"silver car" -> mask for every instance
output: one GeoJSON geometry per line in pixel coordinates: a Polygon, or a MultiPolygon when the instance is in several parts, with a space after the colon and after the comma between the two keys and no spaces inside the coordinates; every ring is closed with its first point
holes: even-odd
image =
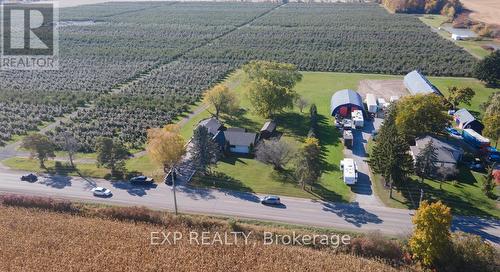
{"type": "Polygon", "coordinates": [[[111,191],[108,189],[101,187],[96,187],[92,189],[91,190],[94,196],[108,197],[112,195],[111,191]]]}
{"type": "Polygon", "coordinates": [[[261,201],[262,204],[273,205],[280,205],[281,203],[280,198],[277,196],[266,196],[262,198],[261,201]]]}

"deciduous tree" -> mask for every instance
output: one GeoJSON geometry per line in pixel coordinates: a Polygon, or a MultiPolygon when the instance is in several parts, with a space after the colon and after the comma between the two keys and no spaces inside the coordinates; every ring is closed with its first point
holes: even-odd
{"type": "Polygon", "coordinates": [[[38,133],[34,133],[25,137],[22,141],[21,147],[26,149],[30,151],[32,157],[38,158],[41,168],[45,168],[45,161],[49,158],[55,158],[55,152],[54,154],[55,147],[54,145],[47,136],[38,133]]]}
{"type": "Polygon", "coordinates": [[[448,95],[447,99],[449,103],[453,106],[453,109],[456,109],[459,104],[462,103],[470,106],[470,103],[475,94],[474,90],[473,90],[469,87],[459,88],[455,86],[448,88],[449,95],[448,95]]]}
{"type": "Polygon", "coordinates": [[[97,162],[97,166],[103,166],[110,169],[113,176],[117,176],[119,174],[123,172],[125,164],[124,160],[130,155],[130,154],[122,142],[114,140],[110,138],[104,137],[99,137],[96,142],[97,162]]]}
{"type": "Polygon", "coordinates": [[[273,165],[274,170],[280,171],[284,169],[284,167],[291,159],[293,157],[294,151],[291,145],[287,141],[283,140],[274,140],[264,140],[259,143],[256,148],[256,159],[262,162],[267,163],[273,165]]]}
{"type": "Polygon", "coordinates": [[[215,164],[219,155],[220,151],[219,146],[212,139],[212,137],[209,133],[207,128],[203,126],[198,126],[195,130],[193,136],[191,143],[192,143],[191,153],[193,165],[195,166],[197,170],[204,174],[209,170],[210,170],[210,166],[215,164]]]}
{"type": "Polygon", "coordinates": [[[321,176],[321,155],[320,157],[321,150],[318,139],[310,137],[308,137],[302,147],[298,153],[297,159],[295,167],[295,174],[297,178],[303,189],[305,189],[305,185],[308,184],[313,185],[321,176]]]}
{"type": "Polygon", "coordinates": [[[442,97],[432,94],[427,95],[417,95],[404,97],[398,101],[397,106],[396,123],[398,131],[407,139],[413,139],[417,136],[442,132],[448,125],[451,119],[449,115],[446,112],[445,102],[442,97]]]}
{"type": "Polygon", "coordinates": [[[430,203],[423,201],[413,217],[412,221],[414,225],[414,231],[412,237],[410,238],[409,245],[414,258],[420,261],[425,267],[433,267],[449,253],[451,244],[450,239],[450,230],[452,217],[450,208],[440,202],[430,203]]]}
{"type": "Polygon", "coordinates": [[[73,134],[68,131],[66,131],[62,133],[63,139],[63,149],[67,152],[71,167],[75,168],[74,161],[74,157],[80,147],[77,140],[76,139],[73,135],[73,134]]]}
{"type": "Polygon", "coordinates": [[[300,73],[295,65],[286,63],[281,63],[269,61],[250,61],[249,63],[243,66],[243,69],[251,81],[265,79],[273,83],[274,85],[289,89],[292,89],[302,78],[302,74],[300,73]]]}
{"type": "Polygon", "coordinates": [[[220,119],[219,118],[220,113],[229,114],[233,112],[238,109],[238,100],[234,92],[231,92],[228,87],[222,84],[218,84],[204,94],[204,103],[210,105],[213,109],[213,114],[216,119],[220,119]]]}
{"type": "Polygon", "coordinates": [[[308,105],[308,101],[304,98],[300,96],[298,96],[295,101],[295,104],[299,109],[302,114],[304,108],[308,105]]]}
{"type": "Polygon", "coordinates": [[[251,103],[254,108],[255,112],[265,118],[271,118],[277,113],[282,111],[286,108],[293,108],[293,102],[297,94],[292,89],[280,86],[273,83],[273,82],[266,79],[259,79],[252,82],[248,90],[248,96],[251,103]]]}
{"type": "Polygon", "coordinates": [[[500,83],[500,51],[496,50],[488,56],[483,59],[479,61],[475,68],[475,74],[476,78],[487,83],[492,86],[498,86],[500,83]]]}

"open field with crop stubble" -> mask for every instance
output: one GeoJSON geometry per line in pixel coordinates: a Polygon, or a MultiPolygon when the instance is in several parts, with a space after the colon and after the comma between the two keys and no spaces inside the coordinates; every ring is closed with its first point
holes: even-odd
{"type": "Polygon", "coordinates": [[[189,231],[231,231],[227,226],[220,224],[212,224],[208,221],[204,224],[192,225],[180,224],[183,220],[174,220],[165,226],[142,223],[123,222],[87,217],[83,217],[29,209],[4,207],[0,206],[0,245],[0,271],[92,271],[101,270],[104,266],[114,271],[258,271],[266,270],[293,271],[397,271],[391,267],[372,261],[348,255],[336,254],[299,247],[272,245],[266,246],[254,239],[250,245],[226,246],[204,246],[190,245],[185,239],[176,245],[164,245],[150,246],[151,231],[181,231],[186,237],[189,231]],[[99,234],[105,234],[105,239],[99,234]]]}

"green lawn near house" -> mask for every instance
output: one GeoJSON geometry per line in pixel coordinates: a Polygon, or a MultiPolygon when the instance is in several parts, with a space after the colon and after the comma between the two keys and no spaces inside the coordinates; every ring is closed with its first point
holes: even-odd
{"type": "MultiPolygon", "coordinates": [[[[397,190],[393,190],[392,198],[390,198],[389,189],[385,187],[381,176],[371,173],[374,191],[386,206],[397,208],[407,208],[414,209],[417,207],[420,197],[421,189],[423,189],[424,195],[424,199],[433,200],[440,200],[452,208],[453,214],[468,215],[474,215],[500,217],[500,210],[496,201],[487,197],[481,190],[481,185],[485,175],[484,174],[471,171],[465,166],[459,166],[460,172],[456,180],[442,182],[435,180],[426,179],[422,182],[420,178],[412,176],[412,180],[397,190]]],[[[374,142],[369,140],[368,147],[368,151],[371,152],[374,142]]]]}

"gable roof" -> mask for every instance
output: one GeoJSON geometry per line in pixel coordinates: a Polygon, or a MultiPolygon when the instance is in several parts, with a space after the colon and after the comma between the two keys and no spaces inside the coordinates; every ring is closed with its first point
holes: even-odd
{"type": "Polygon", "coordinates": [[[239,146],[249,146],[254,144],[256,139],[257,134],[248,132],[236,131],[232,130],[234,131],[224,131],[225,138],[228,142],[230,145],[239,146]]]}
{"type": "Polygon", "coordinates": [[[218,120],[215,118],[207,118],[209,119],[205,119],[199,122],[198,126],[203,126],[207,128],[208,132],[212,134],[212,135],[216,135],[218,131],[222,126],[222,123],[218,120]]]}
{"type": "Polygon", "coordinates": [[[454,113],[454,117],[460,121],[460,123],[465,124],[476,120],[474,116],[466,109],[460,109],[454,113]]]}
{"type": "Polygon", "coordinates": [[[336,92],[332,95],[331,100],[331,112],[333,116],[339,108],[340,107],[344,105],[355,105],[364,110],[364,105],[361,97],[356,91],[348,89],[344,89],[336,92]]]}
{"type": "Polygon", "coordinates": [[[434,93],[435,94],[442,95],[439,90],[432,85],[425,76],[420,73],[419,71],[415,70],[406,75],[404,78],[404,84],[405,86],[412,95],[421,94],[430,94],[434,93]]]}
{"type": "Polygon", "coordinates": [[[423,136],[425,137],[420,137],[416,139],[416,145],[410,147],[410,148],[415,157],[423,150],[428,143],[432,140],[433,145],[436,149],[437,157],[437,162],[448,163],[457,163],[460,159],[461,155],[463,154],[463,150],[461,148],[431,136],[423,136]]]}
{"type": "Polygon", "coordinates": [[[263,131],[274,132],[276,128],[276,123],[273,121],[267,121],[264,125],[261,130],[261,132],[263,131]]]}

